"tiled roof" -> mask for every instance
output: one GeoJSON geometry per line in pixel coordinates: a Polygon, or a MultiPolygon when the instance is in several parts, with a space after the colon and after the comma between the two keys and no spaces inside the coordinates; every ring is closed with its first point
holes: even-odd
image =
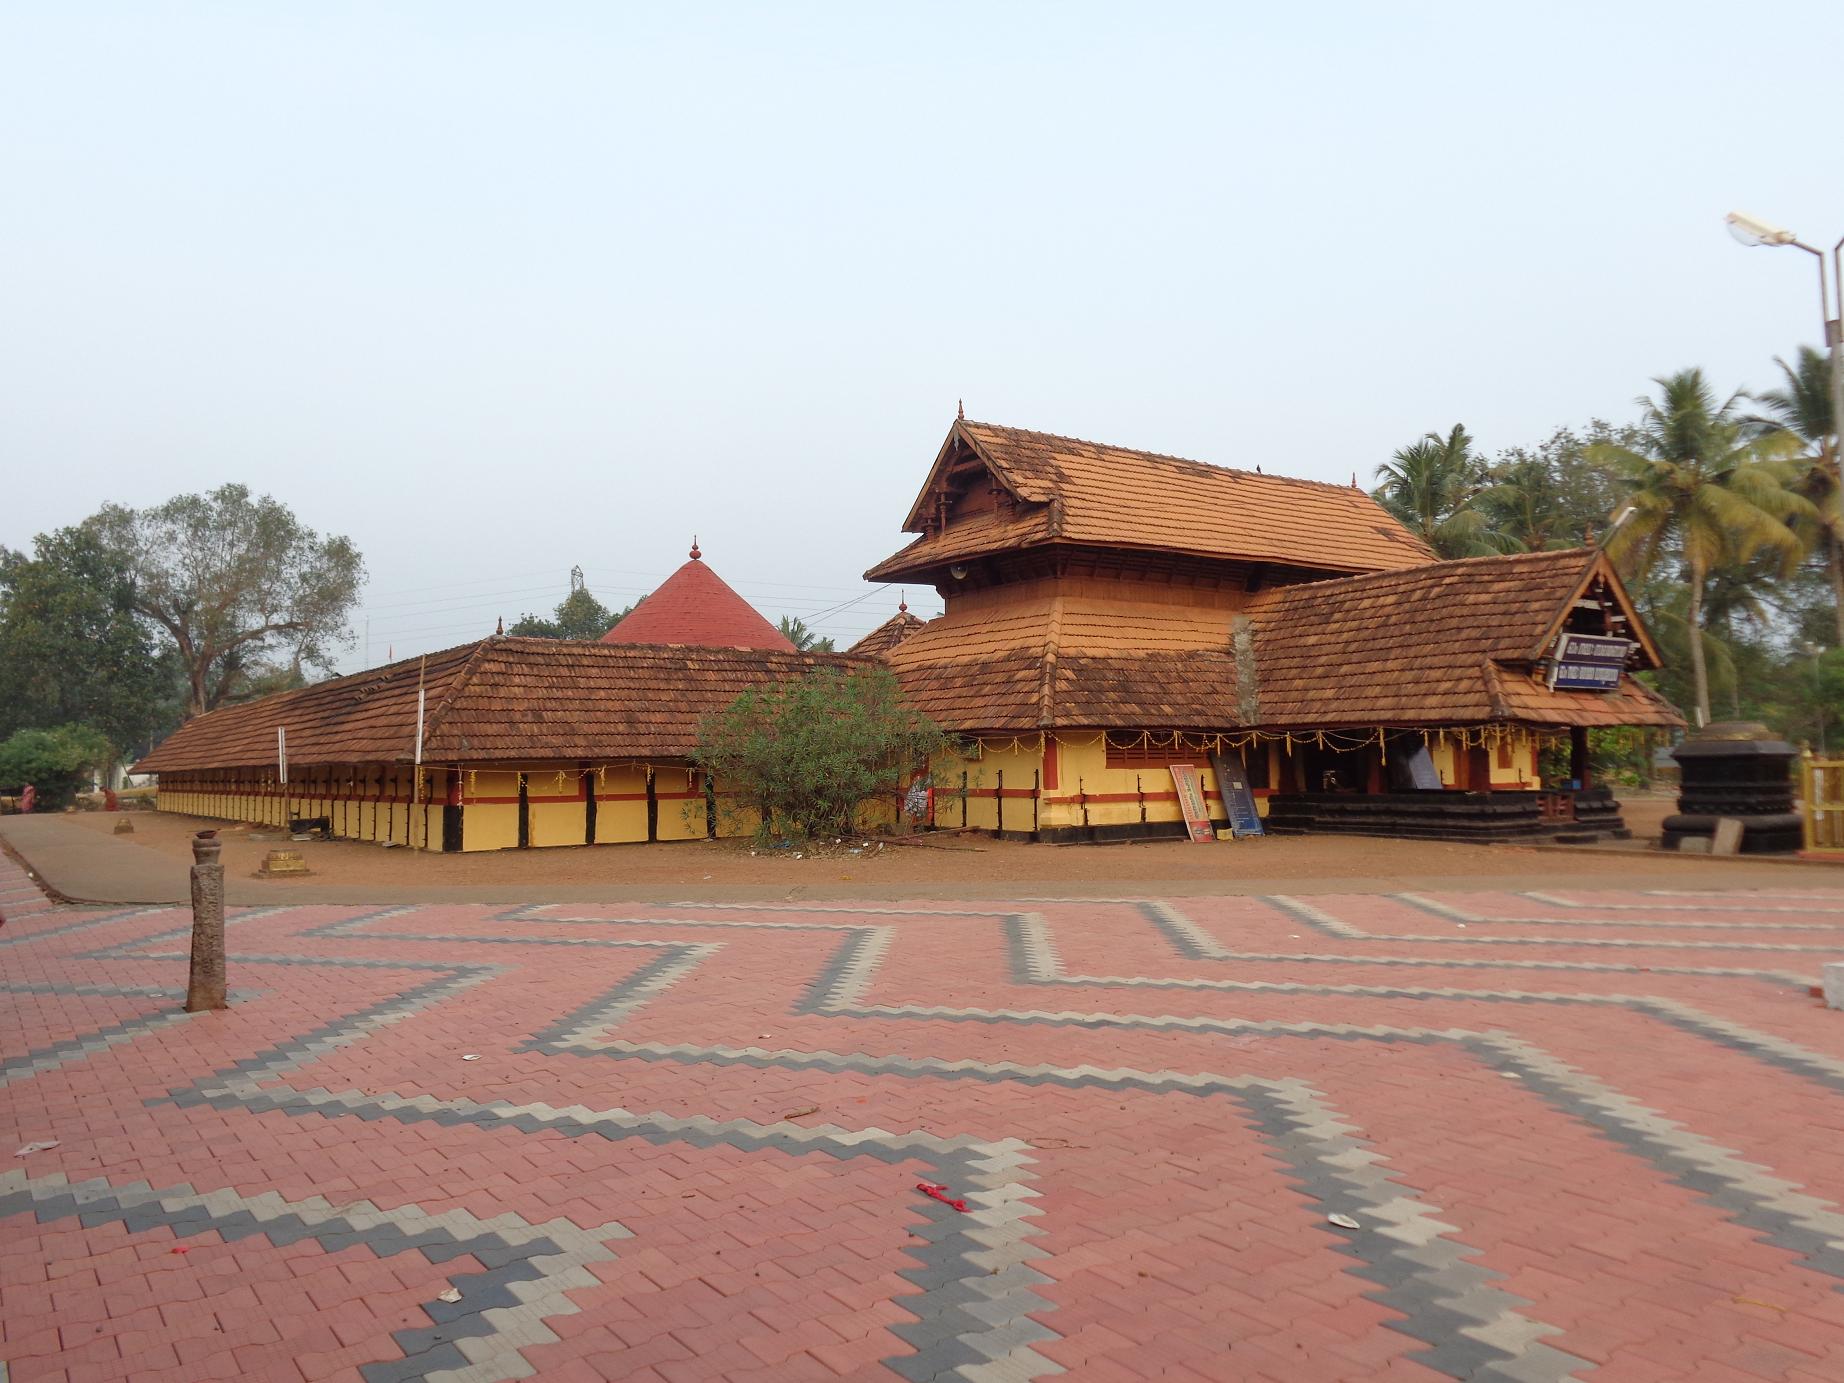
{"type": "Polygon", "coordinates": [[[926,624],[921,618],[903,609],[868,633],[846,650],[851,655],[869,657],[881,657],[893,647],[926,624]]]}
{"type": "Polygon", "coordinates": [[[1427,563],[1434,555],[1363,491],[1349,487],[1263,474],[1035,432],[959,420],[905,525],[905,531],[923,533],[935,484],[957,441],[979,458],[1017,504],[956,517],[940,533],[922,537],[865,574],[874,581],[925,573],[953,560],[1052,542],[1126,548],[1287,565],[1328,572],[1389,570],[1427,563]]]}
{"type": "Polygon", "coordinates": [[[1459,560],[1410,569],[1274,589],[1255,597],[1248,609],[1255,626],[1255,671],[1260,724],[1293,727],[1481,722],[1511,718],[1557,724],[1682,724],[1675,712],[1627,678],[1618,693],[1550,691],[1523,671],[1546,651],[1546,645],[1590,575],[1612,571],[1596,552],[1576,549],[1459,560]]]}
{"type": "Polygon", "coordinates": [[[1250,600],[1255,715],[1246,715],[1239,688],[1233,611],[1205,604],[1131,602],[1013,587],[970,593],[884,655],[913,701],[946,728],[962,732],[1081,728],[1199,729],[1472,724],[1511,720],[1550,725],[1678,725],[1679,715],[1629,677],[1612,693],[1551,691],[1530,670],[1590,577],[1611,571],[1597,554],[1578,550],[1474,559],[1272,589],[1250,600]]]}
{"type": "MultiPolygon", "coordinates": [[[[494,638],[428,656],[425,762],[495,762],[684,757],[695,744],[699,722],[750,688],[799,676],[817,667],[863,667],[862,660],[836,655],[683,646],[613,645],[526,638],[494,638]]],[[[209,713],[185,723],[135,766],[140,773],[274,765],[277,726],[286,726],[290,765],[409,762],[414,752],[419,661],[405,662],[209,713]]]]}
{"type": "Polygon", "coordinates": [[[206,768],[277,765],[277,727],[286,729],[289,763],[298,765],[391,762],[413,759],[419,679],[423,681],[430,710],[439,707],[468,673],[470,660],[487,644],[484,640],[397,663],[205,713],[184,723],[137,764],[134,771],[155,773],[206,768]]]}
{"type": "Polygon", "coordinates": [[[1033,595],[992,592],[957,599],[949,613],[930,621],[884,654],[913,703],[947,729],[965,732],[980,730],[1015,731],[1060,727],[1119,728],[1197,728],[1227,724],[1236,705],[1234,660],[1229,651],[1229,612],[1221,609],[1150,601],[1131,603],[1060,594],[1044,587],[1033,595]]]}
{"type": "Polygon", "coordinates": [[[692,557],[601,638],[604,644],[669,644],[795,652],[793,644],[702,561],[695,546],[692,557]]]}

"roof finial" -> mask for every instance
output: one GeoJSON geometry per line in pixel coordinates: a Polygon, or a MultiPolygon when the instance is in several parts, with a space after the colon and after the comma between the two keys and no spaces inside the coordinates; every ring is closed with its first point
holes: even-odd
{"type": "Polygon", "coordinates": [[[957,416],[959,420],[965,421],[964,400],[957,400],[957,416]]]}
{"type": "Polygon", "coordinates": [[[498,618],[495,633],[495,637],[504,637],[504,624],[503,615],[498,618]]]}
{"type": "Polygon", "coordinates": [[[1356,489],[1358,488],[1357,472],[1352,472],[1351,484],[1351,488],[1356,489]]]}
{"type": "Polygon", "coordinates": [[[689,555],[692,560],[698,560],[702,557],[697,536],[694,535],[689,555]]]}
{"type": "Polygon", "coordinates": [[[908,610],[906,602],[906,591],[900,592],[898,614],[906,614],[908,610]]]}

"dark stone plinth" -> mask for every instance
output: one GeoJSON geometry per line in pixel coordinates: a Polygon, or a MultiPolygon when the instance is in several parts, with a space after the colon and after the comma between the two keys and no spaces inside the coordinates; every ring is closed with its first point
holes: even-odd
{"type": "Polygon", "coordinates": [[[1563,821],[1545,815],[1542,798],[1553,795],[1527,790],[1480,792],[1437,791],[1373,794],[1288,793],[1271,796],[1265,827],[1274,834],[1340,833],[1401,838],[1486,842],[1551,841],[1579,843],[1629,836],[1611,788],[1595,787],[1573,793],[1575,818],[1563,821]]]}
{"type": "Polygon", "coordinates": [[[1795,808],[1791,768],[1798,751],[1759,724],[1721,721],[1707,727],[1673,750],[1682,777],[1677,813],[1664,819],[1662,844],[1665,849],[1677,849],[1684,839],[1713,836],[1719,820],[1732,817],[1743,822],[1742,853],[1796,852],[1803,844],[1803,820],[1795,808]]]}

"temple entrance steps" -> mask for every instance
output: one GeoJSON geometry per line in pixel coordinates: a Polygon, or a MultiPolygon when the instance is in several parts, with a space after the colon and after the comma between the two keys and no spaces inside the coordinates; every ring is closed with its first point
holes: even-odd
{"type": "Polygon", "coordinates": [[[1484,793],[1440,791],[1374,794],[1301,793],[1277,794],[1270,796],[1265,828],[1275,834],[1343,833],[1402,838],[1454,840],[1487,843],[1543,841],[1578,844],[1630,838],[1611,790],[1602,786],[1568,793],[1509,791],[1484,793]]]}

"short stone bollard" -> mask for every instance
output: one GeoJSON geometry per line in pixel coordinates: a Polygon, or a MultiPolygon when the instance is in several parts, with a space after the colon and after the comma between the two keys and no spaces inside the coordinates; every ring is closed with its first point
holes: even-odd
{"type": "Polygon", "coordinates": [[[113,835],[133,834],[135,829],[132,820],[125,815],[114,824],[113,835]]]}
{"type": "Polygon", "coordinates": [[[227,1008],[223,871],[220,860],[221,846],[215,830],[198,831],[193,841],[194,862],[190,874],[193,915],[189,978],[185,1009],[189,1012],[227,1008]]]}
{"type": "Polygon", "coordinates": [[[1836,1010],[1844,1010],[1844,962],[1833,962],[1822,965],[1823,995],[1827,1007],[1836,1010]]]}

